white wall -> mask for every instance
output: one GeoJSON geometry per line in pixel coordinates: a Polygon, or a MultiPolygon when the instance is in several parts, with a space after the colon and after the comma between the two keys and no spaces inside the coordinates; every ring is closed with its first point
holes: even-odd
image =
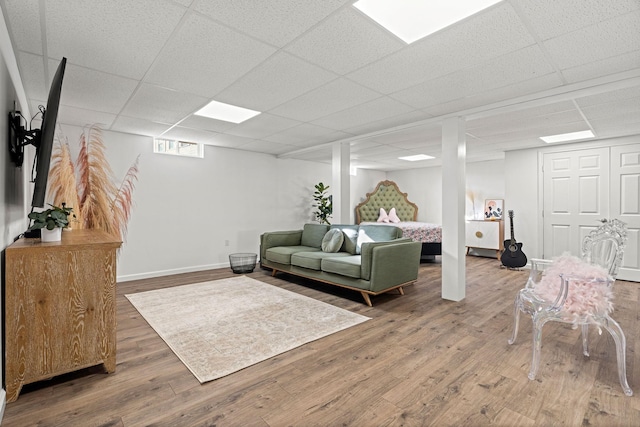
{"type": "MultiPolygon", "coordinates": [[[[205,159],[153,154],[151,138],[113,132],[103,132],[107,157],[118,183],[136,158],[140,156],[138,179],[133,197],[134,205],[127,235],[118,262],[118,280],[121,281],[228,266],[228,254],[238,252],[258,252],[260,234],[268,230],[300,229],[304,223],[313,221],[312,196],[315,184],[321,181],[331,185],[331,165],[288,159],[279,159],[270,155],[210,146],[205,146],[205,159]]],[[[373,188],[378,181],[384,179],[384,172],[365,172],[352,179],[352,194],[364,187],[373,188]]],[[[62,135],[68,140],[74,160],[79,149],[79,139],[83,128],[62,125],[62,135]]]]}
{"type": "MultiPolygon", "coordinates": [[[[402,192],[408,193],[408,199],[418,205],[418,221],[442,224],[442,167],[434,167],[387,172],[388,179],[397,183],[402,192]]],[[[466,163],[466,183],[467,193],[466,208],[467,218],[472,220],[475,212],[477,219],[481,219],[485,199],[505,199],[504,174],[504,160],[495,160],[493,161],[466,163]],[[473,203],[469,194],[473,194],[473,203]]],[[[506,200],[504,206],[508,206],[506,200]]]]}
{"type": "MultiPolygon", "coordinates": [[[[540,231],[541,223],[541,211],[538,207],[538,179],[540,166],[538,162],[538,149],[507,152],[505,158],[505,192],[508,203],[506,209],[514,209],[514,237],[518,242],[523,244],[522,251],[530,258],[540,258],[542,250],[542,244],[540,231]]],[[[510,224],[507,218],[505,225],[505,238],[510,237],[508,232],[510,224]]]]}
{"type": "MultiPolygon", "coordinates": [[[[0,199],[2,203],[0,210],[0,248],[2,252],[11,244],[18,235],[26,230],[28,224],[25,200],[27,193],[31,194],[27,185],[26,174],[30,167],[30,161],[33,156],[31,148],[27,150],[23,167],[18,169],[10,160],[7,146],[8,122],[8,113],[13,110],[16,93],[4,59],[0,56],[0,97],[3,107],[0,117],[0,133],[3,142],[0,146],[0,199]]],[[[0,392],[0,421],[4,412],[5,400],[5,392],[3,388],[0,392]]],[[[4,344],[3,329],[0,329],[0,354],[4,353],[4,344]]],[[[5,283],[3,264],[0,264],[0,279],[4,289],[5,283]]],[[[3,294],[0,292],[0,306],[3,306],[3,294]]],[[[0,384],[4,383],[1,371],[0,373],[0,384]]]]}

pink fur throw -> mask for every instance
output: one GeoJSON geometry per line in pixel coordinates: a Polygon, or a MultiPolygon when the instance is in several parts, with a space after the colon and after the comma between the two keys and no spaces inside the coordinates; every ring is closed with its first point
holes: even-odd
{"type": "Polygon", "coordinates": [[[560,273],[566,278],[570,277],[567,298],[561,310],[561,315],[565,321],[573,323],[574,328],[583,323],[597,323],[594,318],[609,314],[613,309],[613,292],[607,281],[592,281],[596,279],[607,280],[608,272],[601,266],[590,264],[574,256],[566,254],[554,259],[553,264],[545,270],[539,283],[535,286],[534,292],[552,305],[561,289],[560,273]]]}

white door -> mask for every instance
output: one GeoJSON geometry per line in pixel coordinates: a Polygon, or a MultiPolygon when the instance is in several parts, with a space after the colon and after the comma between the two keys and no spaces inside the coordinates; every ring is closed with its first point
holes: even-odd
{"type": "Polygon", "coordinates": [[[640,144],[611,147],[611,218],[617,218],[627,223],[628,229],[628,237],[621,269],[618,274],[618,279],[640,281],[640,144]]]}
{"type": "Polygon", "coordinates": [[[544,154],[543,160],[543,257],[549,259],[558,256],[567,251],[579,257],[581,253],[580,245],[585,235],[600,225],[600,219],[609,217],[609,148],[599,148],[544,154]]]}

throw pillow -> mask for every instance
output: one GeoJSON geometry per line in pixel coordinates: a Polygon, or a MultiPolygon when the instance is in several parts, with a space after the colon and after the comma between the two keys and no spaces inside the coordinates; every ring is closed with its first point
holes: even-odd
{"type": "Polygon", "coordinates": [[[330,229],[325,235],[322,240],[321,248],[323,252],[338,252],[343,244],[344,239],[344,235],[340,229],[330,229]]]}
{"type": "MultiPolygon", "coordinates": [[[[358,232],[356,248],[356,253],[359,254],[361,253],[361,248],[363,243],[372,242],[376,241],[375,240],[369,236],[363,226],[358,232]]],[[[388,228],[391,229],[395,227],[385,227],[387,226],[380,227],[371,225],[373,226],[371,227],[386,228],[384,229],[388,228]]]]}
{"type": "Polygon", "coordinates": [[[342,232],[344,237],[344,241],[343,245],[342,250],[353,255],[359,254],[357,252],[357,243],[358,231],[359,227],[356,225],[354,226],[345,226],[341,227],[342,232]]]}
{"type": "Polygon", "coordinates": [[[400,218],[397,215],[395,207],[393,209],[392,207],[388,215],[389,219],[389,221],[393,223],[397,223],[401,222],[400,218]]]}
{"type": "Polygon", "coordinates": [[[380,212],[377,222],[383,222],[387,223],[391,221],[390,220],[389,217],[384,209],[385,208],[380,208],[380,212]]]}

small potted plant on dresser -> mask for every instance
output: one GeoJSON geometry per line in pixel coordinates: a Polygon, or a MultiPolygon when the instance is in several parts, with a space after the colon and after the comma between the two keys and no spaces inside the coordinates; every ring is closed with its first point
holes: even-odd
{"type": "Polygon", "coordinates": [[[29,219],[33,220],[33,224],[29,228],[29,230],[41,229],[41,238],[42,242],[53,242],[60,241],[62,229],[69,227],[69,215],[72,215],[72,208],[66,206],[63,202],[61,207],[50,205],[50,208],[39,212],[31,212],[28,216],[29,219]]]}

